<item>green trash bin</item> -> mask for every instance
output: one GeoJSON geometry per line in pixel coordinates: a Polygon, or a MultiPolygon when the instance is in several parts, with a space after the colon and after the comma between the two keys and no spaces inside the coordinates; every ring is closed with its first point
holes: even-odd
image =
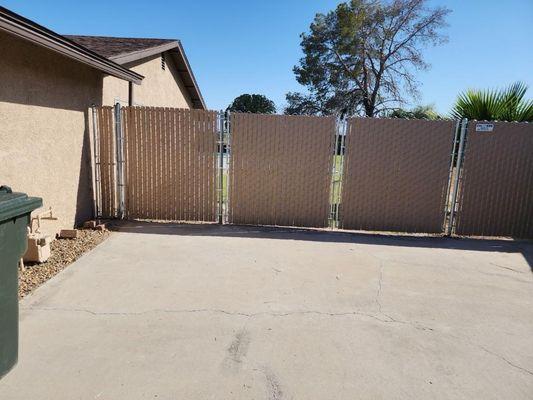
{"type": "Polygon", "coordinates": [[[18,264],[27,247],[27,227],[30,222],[30,215],[33,210],[42,206],[42,199],[28,196],[23,193],[13,193],[8,186],[0,186],[0,193],[0,379],[16,364],[18,356],[18,264]]]}

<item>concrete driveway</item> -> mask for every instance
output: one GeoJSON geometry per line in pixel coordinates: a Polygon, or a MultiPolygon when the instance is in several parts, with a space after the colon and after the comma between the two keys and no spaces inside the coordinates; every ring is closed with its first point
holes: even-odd
{"type": "Polygon", "coordinates": [[[305,399],[532,399],[533,390],[533,245],[524,242],[484,241],[431,238],[409,238],[238,227],[153,225],[128,223],[108,240],[21,302],[21,352],[18,366],[0,382],[0,399],[110,399],[305,399]]]}

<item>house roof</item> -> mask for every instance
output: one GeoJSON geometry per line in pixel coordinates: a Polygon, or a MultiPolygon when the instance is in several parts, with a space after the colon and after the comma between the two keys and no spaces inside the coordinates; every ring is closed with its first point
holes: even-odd
{"type": "Polygon", "coordinates": [[[119,63],[100,54],[80,44],[54,32],[5,8],[0,6],[0,29],[14,35],[29,41],[37,45],[58,53],[104,72],[115,77],[139,84],[143,78],[143,76],[126,68],[119,63]]]}
{"type": "Polygon", "coordinates": [[[177,70],[186,88],[190,95],[194,108],[206,109],[206,106],[198,85],[191,68],[180,41],[172,39],[140,38],[129,38],[97,36],[65,35],[69,39],[98,53],[121,65],[146,58],[160,53],[167,52],[171,55],[177,67],[177,70]]]}
{"type": "Polygon", "coordinates": [[[68,38],[106,57],[110,58],[135,52],[146,50],[166,44],[174,42],[176,40],[168,39],[140,38],[126,38],[116,37],[96,36],[64,35],[68,38]]]}

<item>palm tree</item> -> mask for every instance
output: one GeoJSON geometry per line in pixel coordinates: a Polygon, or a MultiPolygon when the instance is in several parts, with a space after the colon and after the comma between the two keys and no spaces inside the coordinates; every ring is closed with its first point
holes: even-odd
{"type": "Polygon", "coordinates": [[[528,86],[521,82],[516,82],[507,88],[502,90],[476,90],[470,89],[460,94],[455,104],[452,109],[451,116],[458,119],[464,118],[480,120],[515,121],[519,122],[524,121],[533,122],[533,99],[524,99],[528,86]]]}

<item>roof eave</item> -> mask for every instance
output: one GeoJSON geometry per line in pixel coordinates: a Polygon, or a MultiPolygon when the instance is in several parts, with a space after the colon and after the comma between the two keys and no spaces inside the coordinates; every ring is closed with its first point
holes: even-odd
{"type": "Polygon", "coordinates": [[[109,59],[121,65],[125,64],[152,56],[173,49],[179,45],[179,41],[174,41],[146,49],[136,51],[117,55],[108,57],[109,59]]]}
{"type": "Polygon", "coordinates": [[[183,62],[185,69],[184,71],[180,71],[180,73],[185,73],[189,78],[192,84],[192,85],[187,86],[188,90],[193,93],[193,101],[197,104],[193,104],[195,108],[204,109],[208,109],[202,95],[195,77],[193,73],[187,57],[180,41],[178,41],[178,45],[173,52],[178,54],[180,58],[183,62]]]}
{"type": "Polygon", "coordinates": [[[40,46],[44,47],[111,75],[137,84],[140,84],[144,76],[129,70],[115,62],[97,54],[82,46],[52,31],[0,6],[0,29],[9,33],[27,40],[40,46]]]}

